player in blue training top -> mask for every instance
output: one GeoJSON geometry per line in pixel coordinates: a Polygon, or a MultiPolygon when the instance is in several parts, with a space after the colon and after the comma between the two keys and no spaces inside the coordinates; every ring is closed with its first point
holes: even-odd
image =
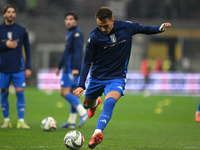
{"type": "Polygon", "coordinates": [[[115,20],[112,15],[112,11],[107,7],[102,7],[96,12],[96,16],[97,26],[92,32],[89,37],[86,47],[86,51],[84,60],[81,71],[80,76],[78,87],[74,92],[75,95],[80,96],[85,89],[85,84],[86,78],[92,64],[89,84],[86,90],[84,101],[85,108],[89,108],[88,113],[88,117],[92,117],[94,114],[97,107],[100,103],[99,99],[97,99],[104,91],[105,96],[105,100],[103,110],[98,120],[96,128],[92,137],[88,145],[89,148],[93,149],[97,144],[101,143],[103,137],[102,133],[111,118],[112,114],[114,108],[116,103],[123,94],[126,82],[126,78],[127,68],[129,60],[131,50],[132,40],[132,36],[139,33],[146,34],[154,34],[162,32],[172,24],[168,23],[164,23],[160,26],[155,27],[153,26],[144,26],[134,22],[115,20]]]}
{"type": "Polygon", "coordinates": [[[65,50],[61,59],[56,69],[55,70],[56,75],[59,75],[59,72],[61,68],[63,68],[63,72],[61,82],[61,96],[67,100],[70,103],[71,107],[69,116],[68,121],[64,124],[59,127],[66,128],[75,128],[75,126],[77,115],[77,111],[80,116],[80,121],[78,126],[81,127],[87,119],[87,112],[84,108],[82,104],[80,104],[78,97],[74,95],[71,93],[73,89],[77,88],[79,75],[81,67],[82,61],[83,38],[81,30],[77,27],[77,25],[78,15],[74,12],[67,12],[65,16],[65,24],[68,31],[67,35],[65,40],[66,44],[65,50]]]}
{"type": "Polygon", "coordinates": [[[3,9],[3,15],[5,20],[4,23],[0,25],[0,78],[1,100],[1,107],[4,118],[4,122],[1,128],[11,128],[12,126],[9,117],[8,89],[11,81],[12,81],[14,85],[17,98],[17,103],[18,119],[17,128],[27,129],[31,128],[24,122],[25,106],[24,90],[25,86],[25,78],[29,78],[31,74],[31,70],[30,47],[29,41],[28,34],[25,27],[19,24],[15,23],[16,11],[16,7],[13,5],[9,5],[3,9]],[[26,56],[26,60],[24,63],[22,50],[23,45],[24,47],[26,56]]]}

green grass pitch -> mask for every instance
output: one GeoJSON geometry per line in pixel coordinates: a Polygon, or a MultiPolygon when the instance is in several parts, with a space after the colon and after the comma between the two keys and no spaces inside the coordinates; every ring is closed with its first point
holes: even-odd
{"type": "MultiPolygon", "coordinates": [[[[195,150],[200,149],[200,125],[194,121],[194,117],[200,98],[196,97],[172,96],[154,96],[144,97],[141,95],[133,95],[125,94],[117,103],[113,113],[113,116],[107,127],[104,131],[104,138],[101,144],[96,147],[96,150],[165,150],[195,150]]],[[[58,91],[54,92],[50,95],[45,94],[45,93],[34,88],[28,88],[25,90],[26,106],[25,122],[32,128],[29,130],[22,130],[16,129],[17,115],[15,94],[9,94],[10,110],[10,117],[13,128],[9,129],[0,129],[0,149],[17,150],[62,150],[66,149],[63,140],[66,133],[72,129],[63,129],[58,127],[67,120],[69,111],[69,105],[65,100],[61,98],[58,91]],[[48,116],[54,117],[58,123],[57,131],[51,132],[46,132],[41,130],[41,120],[48,116]]],[[[88,149],[87,145],[94,131],[99,116],[103,107],[102,103],[98,108],[95,116],[87,121],[85,125],[81,128],[75,128],[84,134],[85,142],[82,149],[88,149]]],[[[4,123],[2,113],[0,115],[0,124],[4,123]]]]}

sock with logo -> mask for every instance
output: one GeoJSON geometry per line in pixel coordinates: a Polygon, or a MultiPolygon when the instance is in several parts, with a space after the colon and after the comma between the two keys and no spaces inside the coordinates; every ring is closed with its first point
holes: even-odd
{"type": "Polygon", "coordinates": [[[1,107],[4,118],[9,118],[9,109],[8,96],[9,93],[7,92],[1,92],[1,107]]]}
{"type": "Polygon", "coordinates": [[[25,109],[25,104],[24,91],[20,91],[16,93],[17,99],[17,105],[18,115],[18,119],[24,119],[25,109]]]}
{"type": "Polygon", "coordinates": [[[103,133],[103,131],[107,125],[110,120],[112,116],[113,110],[115,106],[116,102],[114,98],[110,97],[105,100],[103,110],[100,116],[99,117],[97,124],[96,129],[100,129],[103,133]]]}

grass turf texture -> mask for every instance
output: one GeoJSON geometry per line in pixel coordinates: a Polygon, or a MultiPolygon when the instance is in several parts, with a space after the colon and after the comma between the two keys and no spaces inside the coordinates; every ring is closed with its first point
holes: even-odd
{"type": "MultiPolygon", "coordinates": [[[[194,121],[194,115],[200,99],[195,97],[157,96],[144,97],[141,95],[129,95],[127,94],[121,98],[114,109],[113,116],[107,127],[104,131],[104,138],[101,144],[96,147],[96,150],[134,150],[159,149],[166,150],[200,149],[200,125],[194,121]]],[[[26,106],[25,122],[32,128],[29,130],[22,130],[16,129],[17,118],[16,101],[15,94],[9,94],[10,110],[10,117],[13,128],[9,129],[0,129],[0,149],[27,150],[39,149],[46,150],[62,150],[66,149],[63,140],[66,133],[72,129],[67,129],[59,128],[59,126],[67,121],[69,109],[69,105],[65,100],[61,98],[58,91],[54,92],[50,95],[45,94],[45,93],[34,88],[28,88],[25,90],[26,106]],[[46,132],[41,129],[41,120],[48,116],[54,117],[59,124],[55,132],[46,132]]],[[[99,116],[103,107],[102,103],[98,108],[94,117],[88,120],[82,128],[75,128],[83,134],[85,138],[85,142],[82,149],[88,149],[87,145],[94,131],[99,116]]],[[[0,113],[0,124],[3,124],[3,117],[0,113]]]]}

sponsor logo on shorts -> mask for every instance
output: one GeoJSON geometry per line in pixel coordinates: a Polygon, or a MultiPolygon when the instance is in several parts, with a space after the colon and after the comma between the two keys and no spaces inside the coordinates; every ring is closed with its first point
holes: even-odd
{"type": "Polygon", "coordinates": [[[118,86],[119,89],[123,90],[122,86],[118,86]]]}
{"type": "Polygon", "coordinates": [[[22,87],[25,87],[26,85],[25,81],[22,85],[22,87]]]}

